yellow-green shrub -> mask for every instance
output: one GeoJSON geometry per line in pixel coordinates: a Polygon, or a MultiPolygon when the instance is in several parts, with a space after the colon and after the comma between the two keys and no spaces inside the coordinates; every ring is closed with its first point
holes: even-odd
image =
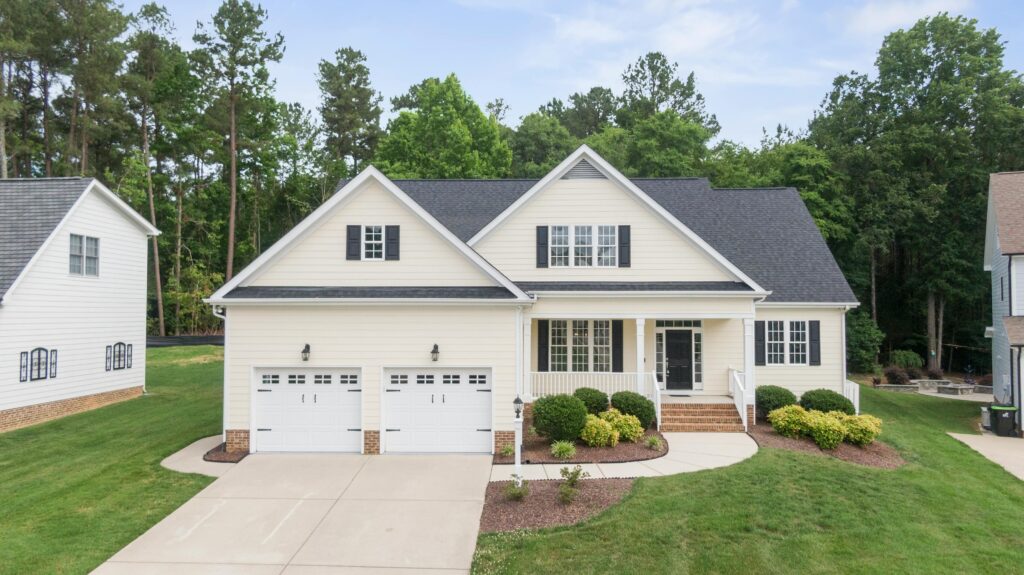
{"type": "Polygon", "coordinates": [[[620,439],[636,443],[644,436],[644,429],[640,421],[636,416],[623,414],[615,408],[611,408],[599,414],[600,419],[609,423],[618,433],[620,439]]]}
{"type": "Polygon", "coordinates": [[[846,432],[844,441],[862,447],[873,443],[877,437],[881,432],[882,421],[877,417],[865,414],[859,415],[852,415],[841,414],[841,420],[845,427],[846,432]]]}
{"type": "Polygon", "coordinates": [[[818,411],[809,411],[805,416],[805,423],[808,434],[821,449],[831,450],[836,448],[843,441],[846,436],[846,424],[832,413],[826,413],[818,411]]]}
{"type": "Polygon", "coordinates": [[[618,444],[619,438],[619,432],[613,427],[611,423],[591,414],[587,414],[586,421],[583,430],[580,434],[580,439],[584,441],[588,446],[595,447],[601,447],[603,446],[612,447],[618,444]]]}
{"type": "Polygon", "coordinates": [[[800,437],[808,433],[807,420],[808,412],[802,407],[798,405],[790,405],[771,411],[768,415],[768,421],[776,432],[784,436],[794,438],[800,437]]]}

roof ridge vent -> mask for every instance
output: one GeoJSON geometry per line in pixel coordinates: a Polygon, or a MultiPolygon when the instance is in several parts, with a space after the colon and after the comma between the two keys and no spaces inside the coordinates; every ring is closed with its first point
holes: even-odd
{"type": "Polygon", "coordinates": [[[581,159],[578,163],[564,174],[561,178],[566,180],[573,179],[607,179],[603,173],[594,166],[586,159],[581,159]]]}

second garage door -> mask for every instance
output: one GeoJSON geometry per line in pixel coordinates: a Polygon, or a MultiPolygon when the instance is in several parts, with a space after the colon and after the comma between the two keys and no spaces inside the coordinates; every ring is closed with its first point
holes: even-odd
{"type": "Polygon", "coordinates": [[[386,369],[384,386],[385,448],[388,452],[465,452],[490,453],[492,444],[491,423],[492,371],[488,368],[460,368],[456,369],[430,368],[386,369]]]}
{"type": "Polygon", "coordinates": [[[361,390],[360,373],[358,369],[312,368],[259,369],[256,374],[254,408],[256,434],[255,451],[360,452],[362,445],[361,418],[361,390]]]}

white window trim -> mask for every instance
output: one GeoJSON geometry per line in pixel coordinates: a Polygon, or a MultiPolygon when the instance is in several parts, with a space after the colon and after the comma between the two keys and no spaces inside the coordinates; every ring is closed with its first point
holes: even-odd
{"type": "Polygon", "coordinates": [[[660,378],[659,383],[664,383],[666,379],[666,374],[667,364],[665,351],[666,331],[692,331],[691,348],[691,365],[693,381],[693,391],[699,391],[703,390],[703,377],[707,354],[703,334],[703,324],[699,327],[656,327],[654,332],[655,336],[655,363],[657,374],[660,378]],[[695,336],[700,333],[701,341],[701,367],[699,380],[696,368],[696,341],[695,336]],[[662,359],[660,371],[657,368],[657,358],[660,353],[662,359]],[[661,341],[659,346],[658,338],[661,333],[661,341]]]}
{"type": "Polygon", "coordinates": [[[549,268],[617,268],[619,263],[619,245],[618,225],[606,224],[554,224],[548,226],[548,256],[549,268]],[[591,242],[589,246],[591,250],[591,265],[577,265],[575,261],[576,255],[576,229],[585,227],[591,229],[591,242]],[[552,240],[554,227],[564,227],[568,229],[568,265],[554,265],[554,248],[567,246],[556,246],[552,240]],[[600,246],[599,232],[601,226],[614,228],[614,239],[613,243],[614,259],[611,264],[600,264],[598,255],[600,246]]]}
{"type": "Polygon", "coordinates": [[[612,319],[580,319],[548,319],[548,371],[554,373],[614,373],[614,337],[612,333],[613,328],[612,319]],[[587,369],[583,371],[574,370],[573,355],[573,321],[587,321],[587,369]],[[551,358],[552,334],[554,327],[554,322],[566,322],[566,369],[562,371],[557,371],[553,369],[551,358]],[[594,371],[595,343],[595,323],[599,321],[608,322],[608,364],[608,371],[594,371]]]}
{"type": "Polygon", "coordinates": [[[765,365],[761,367],[810,366],[810,320],[798,318],[796,319],[774,320],[765,320],[765,365]],[[783,341],[782,339],[784,361],[781,363],[770,363],[769,356],[768,346],[770,342],[768,338],[768,321],[781,321],[783,324],[783,341]],[[801,363],[791,362],[790,343],[803,343],[805,348],[804,354],[806,361],[801,363]],[[805,326],[804,332],[805,338],[803,342],[793,342],[791,338],[791,322],[802,322],[805,326]]]}
{"type": "Polygon", "coordinates": [[[77,278],[97,278],[100,276],[101,242],[101,238],[94,236],[90,236],[83,234],[71,232],[69,236],[68,249],[68,275],[77,278]],[[81,240],[81,253],[77,256],[81,258],[81,271],[76,273],[70,270],[70,263],[71,257],[75,255],[71,251],[70,240],[74,237],[79,237],[81,240]],[[94,239],[96,243],[96,274],[87,273],[88,247],[88,239],[94,239]]]}
{"type": "Polygon", "coordinates": [[[385,261],[386,241],[386,230],[387,226],[380,224],[360,225],[360,261],[385,261]],[[366,227],[379,227],[381,231],[381,243],[380,258],[370,258],[366,257],[366,247],[367,243],[366,238],[366,227]]]}

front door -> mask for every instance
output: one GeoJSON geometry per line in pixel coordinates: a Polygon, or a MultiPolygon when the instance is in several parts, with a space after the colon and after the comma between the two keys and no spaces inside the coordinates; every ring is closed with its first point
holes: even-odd
{"type": "Polygon", "coordinates": [[[666,389],[671,390],[693,390],[693,376],[692,353],[693,342],[692,331],[688,330],[668,330],[665,337],[666,375],[666,389]]]}

